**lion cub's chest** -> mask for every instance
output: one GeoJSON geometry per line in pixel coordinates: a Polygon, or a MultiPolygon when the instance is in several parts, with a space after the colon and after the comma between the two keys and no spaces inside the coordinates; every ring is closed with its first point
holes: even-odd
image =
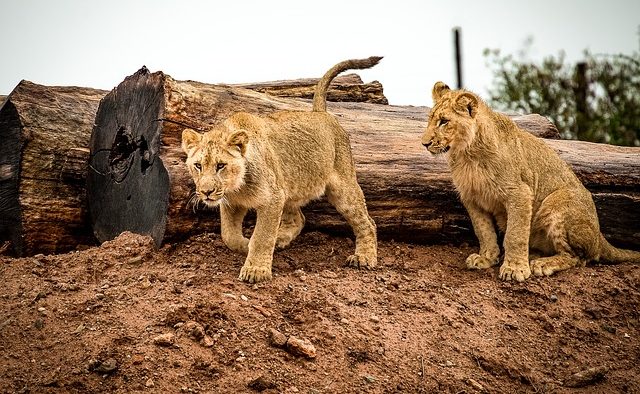
{"type": "Polygon", "coordinates": [[[451,167],[454,184],[458,191],[463,202],[470,202],[488,212],[496,214],[504,211],[505,201],[497,182],[497,176],[476,163],[457,163],[451,167]]]}

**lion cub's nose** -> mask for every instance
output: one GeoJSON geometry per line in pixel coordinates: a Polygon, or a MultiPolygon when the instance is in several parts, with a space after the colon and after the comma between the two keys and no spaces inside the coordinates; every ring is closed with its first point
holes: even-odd
{"type": "Polygon", "coordinates": [[[216,191],[212,189],[208,190],[202,190],[201,192],[203,195],[204,196],[208,198],[212,194],[216,191]]]}

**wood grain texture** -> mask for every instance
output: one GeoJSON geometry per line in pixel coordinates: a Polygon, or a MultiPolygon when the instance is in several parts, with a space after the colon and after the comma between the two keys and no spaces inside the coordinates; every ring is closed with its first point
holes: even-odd
{"type": "Polygon", "coordinates": [[[3,143],[0,149],[0,241],[11,242],[11,248],[15,254],[26,255],[37,253],[51,253],[67,251],[74,248],[79,244],[94,242],[87,219],[85,201],[86,168],[89,139],[99,101],[107,91],[77,87],[49,87],[22,80],[6,99],[0,110],[0,139],[3,143]]]}
{"type": "MultiPolygon", "coordinates": [[[[425,126],[429,108],[341,102],[328,104],[328,108],[349,133],[359,181],[366,196],[370,214],[377,223],[380,237],[416,242],[466,242],[475,240],[467,214],[459,201],[444,157],[432,157],[420,144],[420,137],[425,126]]],[[[196,211],[187,203],[194,187],[184,164],[185,156],[180,147],[180,137],[185,125],[202,128],[219,123],[236,111],[245,111],[256,114],[266,114],[279,110],[310,110],[311,104],[308,100],[283,98],[229,85],[213,85],[192,81],[177,81],[160,72],[145,74],[122,82],[132,87],[129,96],[118,93],[118,107],[131,102],[131,96],[140,102],[132,112],[148,111],[150,118],[165,119],[160,122],[140,124],[131,130],[135,139],[145,130],[156,130],[159,145],[150,161],[165,168],[169,181],[168,202],[166,218],[158,218],[157,223],[164,222],[163,237],[156,236],[156,241],[180,239],[194,233],[218,229],[218,211],[196,211]],[[160,103],[150,97],[164,97],[160,103]]],[[[615,245],[640,246],[640,223],[638,203],[640,198],[640,149],[572,141],[546,140],[574,169],[579,177],[592,192],[600,213],[603,232],[615,245]]],[[[307,228],[350,233],[345,221],[322,198],[303,209],[307,218],[307,228]]],[[[514,121],[526,130],[538,135],[557,136],[557,130],[549,121],[539,115],[513,116],[514,121]]],[[[106,127],[98,121],[94,132],[102,133],[120,127],[106,127]]],[[[123,92],[127,87],[121,85],[113,92],[123,92]]],[[[148,187],[144,183],[139,185],[141,194],[148,187]]],[[[117,222],[117,212],[110,212],[111,217],[117,222]]]]}

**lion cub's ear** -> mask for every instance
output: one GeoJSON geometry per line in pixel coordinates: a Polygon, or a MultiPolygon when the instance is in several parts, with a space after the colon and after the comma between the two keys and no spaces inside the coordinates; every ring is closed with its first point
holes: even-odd
{"type": "Polygon", "coordinates": [[[247,133],[243,130],[238,130],[240,131],[236,131],[229,136],[227,140],[227,144],[231,147],[236,147],[240,152],[244,156],[246,150],[246,146],[248,142],[248,137],[247,133]]]}
{"type": "Polygon", "coordinates": [[[475,94],[468,92],[464,92],[457,97],[455,101],[454,108],[457,112],[468,115],[473,118],[476,116],[478,108],[478,98],[475,94]]]}
{"type": "Polygon", "coordinates": [[[433,88],[432,91],[432,98],[434,102],[438,102],[444,93],[450,90],[449,86],[447,85],[443,82],[440,81],[435,83],[433,88]]]}
{"type": "Polygon", "coordinates": [[[182,135],[182,141],[181,145],[184,152],[187,153],[195,146],[199,144],[202,138],[202,135],[191,129],[188,128],[183,130],[182,135]]]}

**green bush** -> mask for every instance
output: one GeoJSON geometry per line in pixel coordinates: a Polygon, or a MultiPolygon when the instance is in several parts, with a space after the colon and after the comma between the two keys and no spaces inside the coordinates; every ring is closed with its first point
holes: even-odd
{"type": "Polygon", "coordinates": [[[490,97],[489,104],[499,110],[541,114],[551,119],[557,126],[563,138],[615,144],[640,146],[640,54],[595,55],[585,50],[584,61],[574,65],[566,63],[564,53],[547,57],[539,64],[524,60],[527,48],[521,53],[518,60],[512,55],[503,56],[499,50],[485,49],[484,54],[488,65],[494,72],[493,86],[489,90],[490,97]]]}

